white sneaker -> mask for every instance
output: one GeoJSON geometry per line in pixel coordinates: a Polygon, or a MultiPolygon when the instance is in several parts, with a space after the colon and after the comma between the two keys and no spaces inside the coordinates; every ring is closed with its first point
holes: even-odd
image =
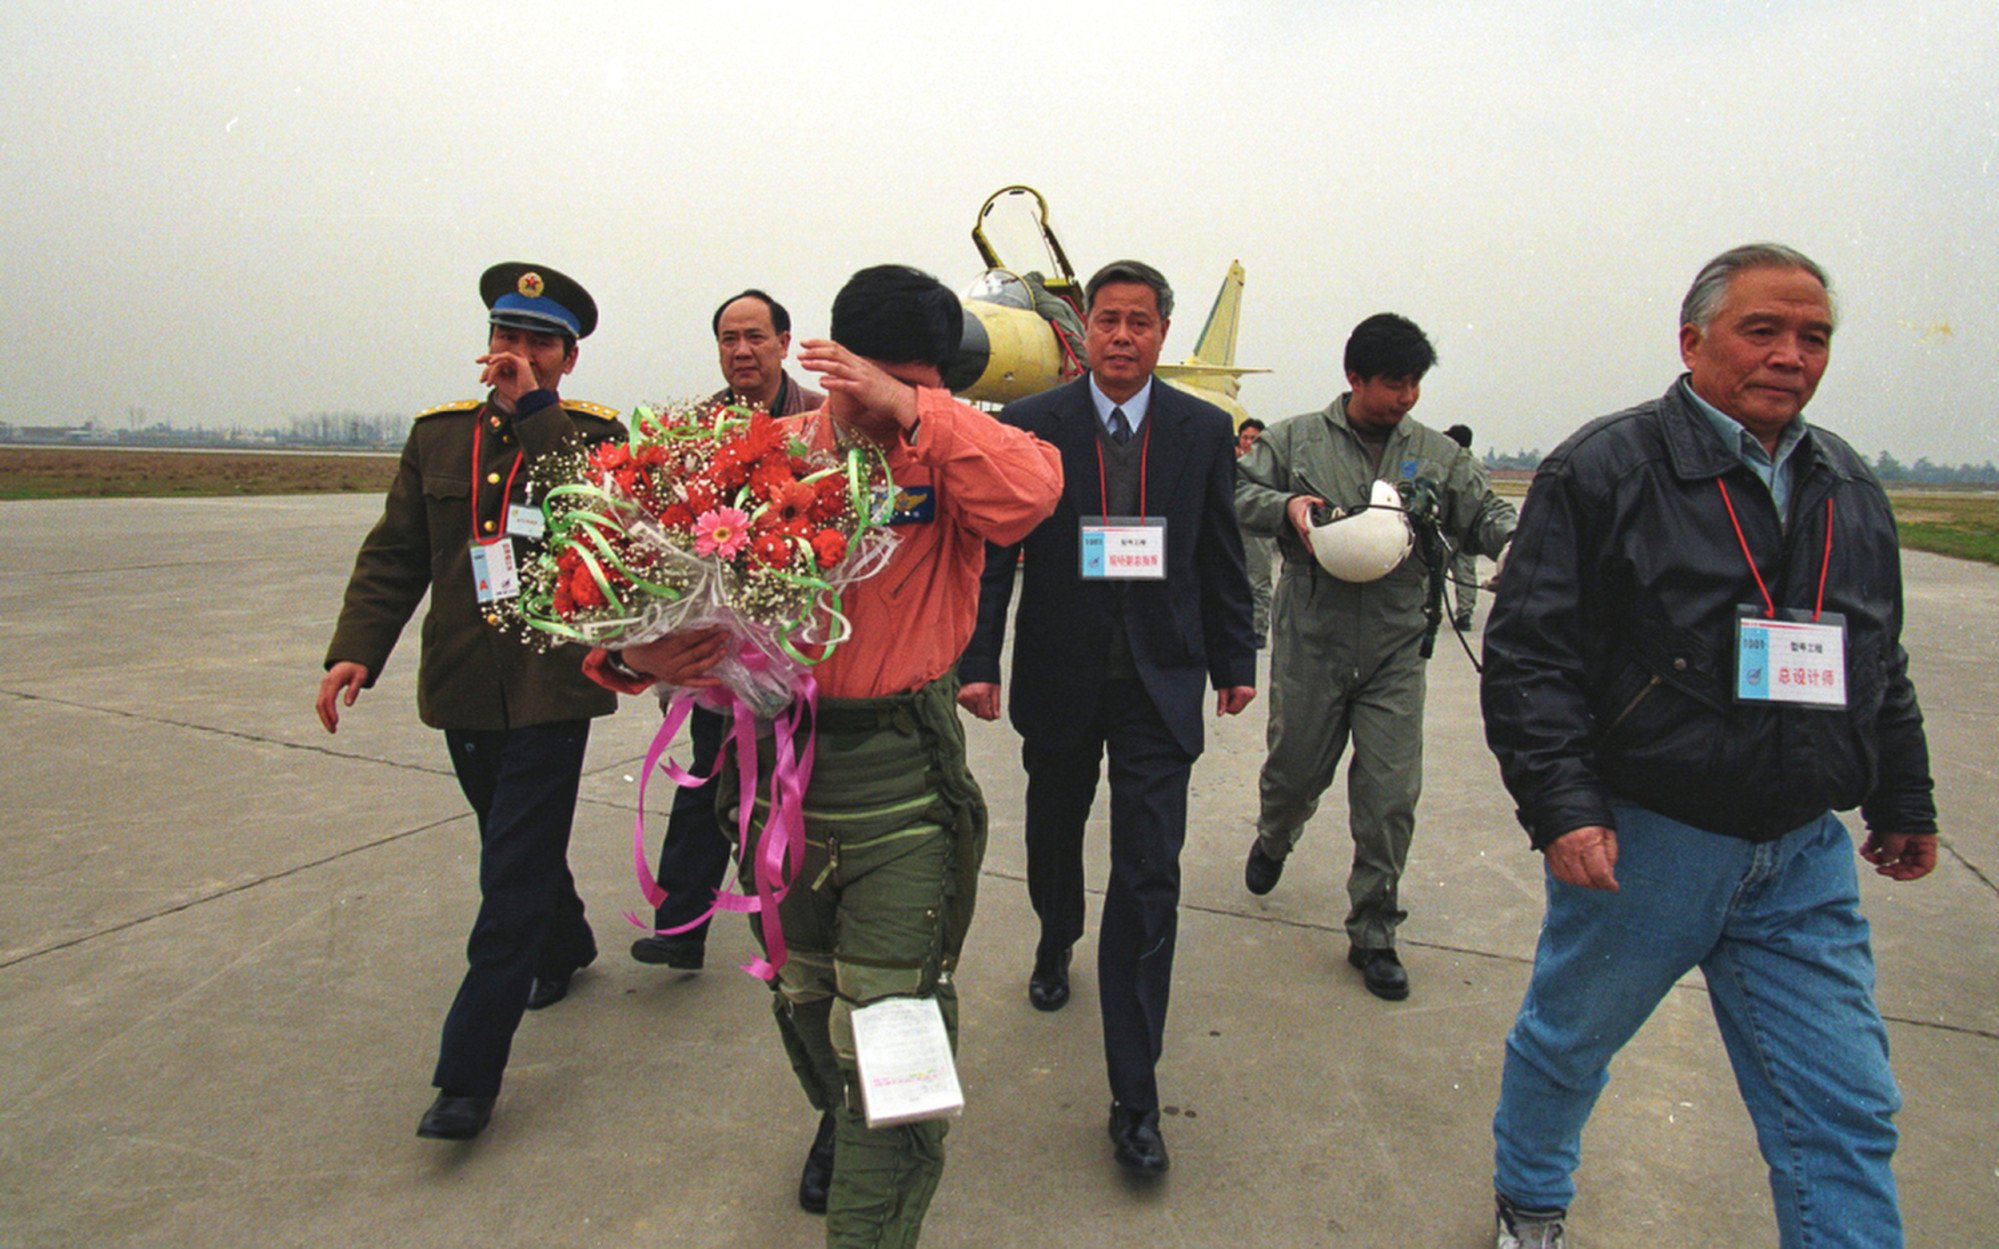
{"type": "Polygon", "coordinates": [[[1547,1211],[1526,1210],[1514,1206],[1503,1196],[1496,1199],[1496,1228],[1495,1249],[1564,1249],[1565,1239],[1563,1222],[1566,1212],[1561,1210],[1547,1211]]]}

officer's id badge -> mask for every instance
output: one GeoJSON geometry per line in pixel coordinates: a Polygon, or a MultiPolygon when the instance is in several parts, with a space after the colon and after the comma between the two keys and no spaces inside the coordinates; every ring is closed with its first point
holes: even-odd
{"type": "Polygon", "coordinates": [[[477,601],[483,605],[517,597],[520,591],[519,577],[512,538],[505,538],[491,543],[474,543],[470,549],[473,579],[477,601]]]}
{"type": "Polygon", "coordinates": [[[542,540],[546,526],[541,508],[522,504],[511,504],[508,509],[506,533],[534,541],[542,540]]]}
{"type": "Polygon", "coordinates": [[[1166,576],[1166,517],[1124,517],[1114,516],[1100,520],[1082,520],[1080,531],[1080,575],[1085,580],[1164,580],[1166,576]]]}
{"type": "Polygon", "coordinates": [[[896,486],[892,500],[888,487],[878,485],[871,488],[871,509],[875,517],[879,518],[886,514],[889,525],[926,524],[934,522],[936,506],[935,485],[896,486]]]}
{"type": "Polygon", "coordinates": [[[1807,613],[1786,608],[1776,620],[1766,617],[1753,605],[1738,607],[1736,654],[1736,700],[1741,703],[1781,703],[1832,710],[1844,709],[1847,704],[1847,672],[1845,658],[1845,624],[1842,614],[1826,612],[1813,622],[1807,613]]]}
{"type": "Polygon", "coordinates": [[[1420,468],[1419,460],[1412,458],[1402,462],[1400,475],[1403,480],[1413,480],[1418,477],[1420,468]]]}

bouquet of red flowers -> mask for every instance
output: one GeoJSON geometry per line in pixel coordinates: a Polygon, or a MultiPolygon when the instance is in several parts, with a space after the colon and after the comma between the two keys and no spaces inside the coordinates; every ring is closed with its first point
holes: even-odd
{"type": "MultiPolygon", "coordinates": [[[[777,908],[805,855],[802,802],[813,761],[809,709],[816,694],[808,671],[849,635],[840,590],[886,566],[895,541],[888,526],[895,491],[882,451],[864,439],[819,450],[759,410],[707,400],[633,411],[631,439],[541,461],[531,487],[543,501],[543,546],[520,570],[520,590],[502,622],[549,647],[566,641],[623,648],[682,630],[720,624],[735,641],[715,673],[726,688],[682,691],[671,699],[645,763],[634,827],[634,865],[643,896],[655,907],[665,898],[646,860],[644,786],[696,699],[731,715],[743,793],[759,793],[755,718],[771,720],[780,762],[769,779],[768,834],[750,862],[751,801],[739,803],[740,852],[753,869],[754,894],[721,893],[712,908],[758,915],[769,954],[746,968],[768,980],[786,958],[777,908]]],[[[675,767],[666,768],[682,784],[705,783],[675,767]]]]}
{"type": "Polygon", "coordinates": [[[531,634],[551,645],[565,640],[616,647],[649,641],[678,630],[720,623],[739,641],[716,675],[760,716],[773,716],[791,700],[800,675],[848,636],[839,590],[883,567],[895,542],[886,525],[894,489],[882,453],[867,442],[820,452],[783,430],[767,413],[736,405],[697,401],[633,411],[630,442],[604,442],[584,453],[553,461],[553,480],[539,481],[545,523],[544,548],[521,569],[521,592],[509,615],[531,634]]]}

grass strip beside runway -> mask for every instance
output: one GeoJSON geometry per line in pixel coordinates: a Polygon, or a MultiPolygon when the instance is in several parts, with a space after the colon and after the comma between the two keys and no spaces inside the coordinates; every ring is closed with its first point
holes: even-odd
{"type": "MultiPolygon", "coordinates": [[[[1887,489],[1895,514],[1902,545],[1908,549],[1999,565],[1999,491],[1989,487],[1950,488],[1889,485],[1887,489]]],[[[1519,478],[1495,479],[1495,492],[1519,505],[1526,492],[1527,482],[1519,478]]]]}
{"type": "Polygon", "coordinates": [[[141,449],[17,446],[0,448],[0,500],[78,498],[180,497],[347,492],[384,493],[395,474],[395,454],[331,454],[303,452],[182,451],[141,449]]]}

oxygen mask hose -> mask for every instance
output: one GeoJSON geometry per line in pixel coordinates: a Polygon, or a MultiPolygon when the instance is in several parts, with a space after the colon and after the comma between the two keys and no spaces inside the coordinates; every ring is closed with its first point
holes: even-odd
{"type": "Polygon", "coordinates": [[[1424,609],[1425,627],[1420,646],[1420,655],[1425,660],[1432,658],[1443,615],[1443,604],[1447,569],[1442,536],[1437,517],[1438,495],[1435,482],[1419,477],[1397,483],[1405,511],[1415,532],[1418,552],[1427,566],[1428,580],[1424,609]]]}

